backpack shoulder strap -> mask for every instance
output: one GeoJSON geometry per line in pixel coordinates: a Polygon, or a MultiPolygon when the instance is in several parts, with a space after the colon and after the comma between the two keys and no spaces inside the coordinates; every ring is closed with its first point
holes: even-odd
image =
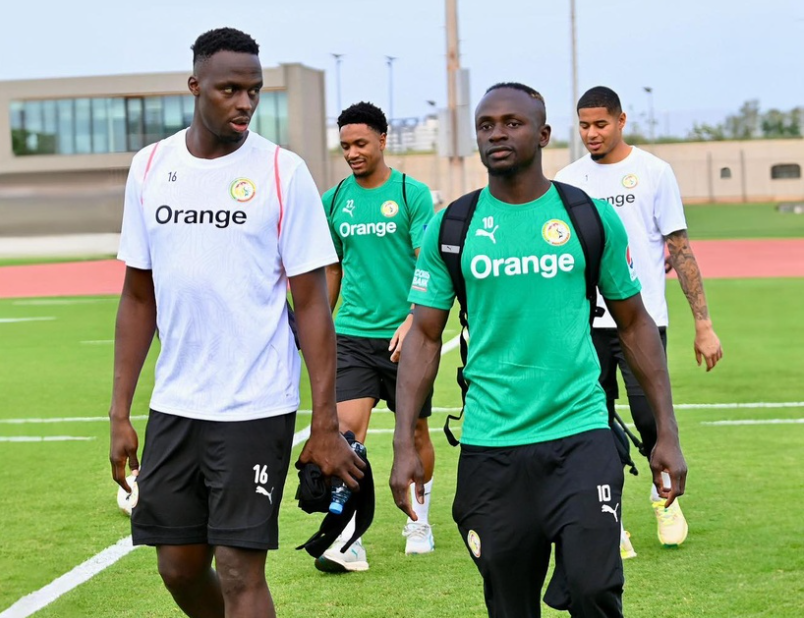
{"type": "Polygon", "coordinates": [[[333,195],[330,207],[329,217],[331,219],[335,211],[336,201],[337,196],[343,184],[344,184],[348,177],[346,177],[339,182],[337,186],[333,195]]]}
{"type": "Polygon", "coordinates": [[[408,207],[408,203],[406,189],[406,175],[404,172],[402,175],[402,190],[403,200],[406,208],[408,207]]]}
{"type": "MultiPolygon", "coordinates": [[[[467,361],[468,353],[467,337],[468,331],[466,288],[461,268],[461,260],[466,238],[471,221],[478,202],[481,190],[476,190],[457,199],[448,206],[442,219],[438,237],[440,255],[450,275],[459,305],[459,317],[461,328],[459,335],[461,364],[457,371],[457,380],[461,389],[462,401],[464,403],[469,384],[465,379],[463,371],[467,361]]],[[[450,420],[460,420],[463,414],[463,404],[459,416],[448,415],[444,428],[448,442],[453,446],[460,444],[449,428],[450,420]]]]}
{"type": "Polygon", "coordinates": [[[568,184],[552,181],[567,211],[573,227],[576,232],[583,251],[586,263],[585,275],[586,285],[586,296],[590,304],[590,325],[597,316],[603,315],[603,308],[597,306],[597,288],[605,240],[605,234],[601,218],[591,198],[583,190],[568,184]]]}
{"type": "Polygon", "coordinates": [[[461,269],[461,259],[466,237],[479,197],[481,190],[477,190],[459,198],[447,206],[441,222],[439,233],[439,251],[450,275],[460,307],[461,312],[465,317],[466,301],[465,283],[461,269]]]}

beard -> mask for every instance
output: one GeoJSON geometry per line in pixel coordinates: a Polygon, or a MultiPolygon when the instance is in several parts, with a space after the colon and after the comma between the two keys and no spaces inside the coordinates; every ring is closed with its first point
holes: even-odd
{"type": "Polygon", "coordinates": [[[592,160],[594,161],[598,161],[604,158],[609,153],[598,153],[596,154],[590,154],[592,160]]]}
{"type": "Polygon", "coordinates": [[[519,163],[515,163],[509,167],[503,168],[494,168],[490,167],[485,163],[489,176],[500,178],[510,178],[515,176],[519,173],[522,168],[519,163]]]}

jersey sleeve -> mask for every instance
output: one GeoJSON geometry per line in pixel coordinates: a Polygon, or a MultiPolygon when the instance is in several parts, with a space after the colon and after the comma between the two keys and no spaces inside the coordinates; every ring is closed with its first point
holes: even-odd
{"type": "Polygon", "coordinates": [[[287,181],[283,182],[283,216],[279,237],[279,251],[287,276],[291,277],[323,267],[338,261],[328,228],[327,220],[317,188],[307,167],[303,162],[299,162],[287,181]]]}
{"type": "Polygon", "coordinates": [[[131,166],[127,179],[125,191],[123,216],[119,248],[117,258],[130,267],[149,271],[152,267],[149,239],[145,222],[142,202],[143,180],[142,176],[144,172],[140,164],[140,157],[136,157],[131,166]]]}
{"type": "Polygon", "coordinates": [[[335,188],[332,188],[323,195],[322,199],[324,211],[328,224],[332,241],[339,260],[343,260],[343,244],[341,239],[338,235],[335,228],[335,221],[334,221],[336,214],[333,210],[332,206],[336,191],[335,188]]]}
{"type": "Polygon", "coordinates": [[[671,167],[666,163],[659,174],[655,194],[654,217],[657,227],[663,236],[667,236],[675,231],[686,230],[687,226],[679,187],[671,167]]]}
{"type": "Polygon", "coordinates": [[[455,297],[455,293],[451,278],[444,262],[440,254],[438,243],[440,227],[444,209],[432,217],[425,232],[408,299],[411,303],[448,311],[452,308],[455,297]]]}
{"type": "Polygon", "coordinates": [[[422,185],[416,188],[419,189],[412,194],[409,204],[410,214],[410,229],[411,245],[414,250],[421,247],[427,226],[434,214],[434,207],[431,193],[426,186],[422,185]]]}
{"type": "Polygon", "coordinates": [[[641,285],[637,277],[625,227],[612,206],[607,201],[594,200],[604,226],[605,242],[600,268],[598,287],[603,297],[612,300],[624,300],[640,292],[641,285]]]}

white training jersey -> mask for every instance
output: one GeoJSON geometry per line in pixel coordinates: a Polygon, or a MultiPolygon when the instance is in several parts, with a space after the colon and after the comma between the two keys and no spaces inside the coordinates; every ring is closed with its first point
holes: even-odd
{"type": "MultiPolygon", "coordinates": [[[[623,222],[629,237],[629,246],[637,275],[642,285],[642,298],[647,310],[658,326],[668,326],[668,315],[665,293],[664,248],[666,236],[673,232],[687,229],[679,188],[670,165],[652,154],[633,146],[631,152],[623,161],[611,164],[601,164],[594,161],[589,154],[559,171],[555,180],[579,187],[592,197],[610,201],[623,222]]],[[[597,328],[616,328],[616,323],[607,311],[602,317],[595,319],[593,326],[597,328]]],[[[598,291],[598,305],[604,307],[602,298],[598,291]]]]}
{"type": "Polygon", "coordinates": [[[319,194],[303,159],[252,132],[237,151],[218,159],[196,159],[186,148],[186,129],[139,152],[134,158],[127,181],[122,231],[118,256],[129,267],[153,271],[160,350],[150,408],[160,412],[204,420],[244,421],[295,412],[299,405],[300,358],[289,326],[286,307],[287,278],[338,262],[319,194]]]}

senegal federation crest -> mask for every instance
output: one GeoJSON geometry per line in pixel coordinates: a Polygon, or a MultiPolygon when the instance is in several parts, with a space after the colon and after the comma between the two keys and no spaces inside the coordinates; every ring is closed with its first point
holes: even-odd
{"type": "Polygon", "coordinates": [[[395,216],[399,211],[399,207],[397,203],[392,200],[388,200],[382,204],[381,208],[381,212],[384,216],[389,218],[395,216]]]}
{"type": "Polygon", "coordinates": [[[564,221],[557,219],[551,219],[542,226],[542,236],[546,242],[554,246],[560,246],[565,244],[571,237],[571,232],[569,226],[564,221]]]}
{"type": "Polygon", "coordinates": [[[638,182],[637,176],[633,174],[629,174],[623,177],[622,182],[623,186],[628,189],[632,189],[637,186],[638,182]]]}
{"type": "Polygon", "coordinates": [[[473,530],[469,530],[467,537],[467,544],[470,550],[475,557],[479,558],[481,554],[481,543],[479,535],[473,530]]]}
{"type": "Polygon", "coordinates": [[[229,192],[232,198],[238,202],[242,203],[250,201],[256,193],[256,188],[253,182],[246,178],[236,178],[231,184],[229,188],[229,192]]]}

